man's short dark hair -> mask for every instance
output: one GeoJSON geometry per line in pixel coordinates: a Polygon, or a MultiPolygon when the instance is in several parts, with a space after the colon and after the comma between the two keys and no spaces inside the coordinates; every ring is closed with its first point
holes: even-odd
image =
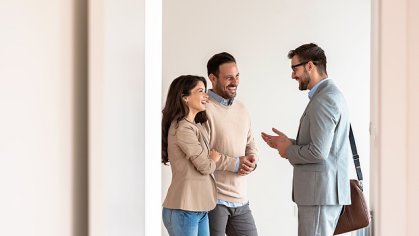
{"type": "Polygon", "coordinates": [[[300,62],[306,62],[311,61],[316,65],[317,69],[321,74],[323,73],[327,75],[326,64],[327,64],[327,60],[324,52],[322,48],[313,43],[308,43],[310,44],[305,44],[300,46],[293,50],[289,51],[288,56],[289,59],[291,59],[295,56],[298,56],[300,62]]]}
{"type": "Polygon", "coordinates": [[[236,63],[236,61],[234,57],[230,54],[226,52],[222,52],[212,56],[209,60],[207,64],[207,70],[208,76],[211,74],[215,75],[217,78],[219,74],[219,66],[226,63],[232,62],[236,63]]]}

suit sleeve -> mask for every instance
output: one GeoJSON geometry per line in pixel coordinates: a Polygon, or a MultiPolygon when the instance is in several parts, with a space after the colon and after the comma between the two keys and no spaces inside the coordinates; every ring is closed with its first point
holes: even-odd
{"type": "Polygon", "coordinates": [[[316,102],[312,107],[307,118],[309,123],[309,128],[310,142],[306,144],[292,145],[287,149],[287,157],[290,163],[294,165],[303,164],[312,164],[325,162],[331,150],[336,126],[340,116],[340,111],[338,106],[331,96],[327,96],[326,98],[320,101],[318,100],[312,102],[316,102]]]}
{"type": "Polygon", "coordinates": [[[200,134],[199,135],[199,131],[195,130],[191,127],[183,126],[178,128],[177,135],[177,143],[181,150],[185,153],[185,157],[192,162],[192,163],[199,172],[204,175],[212,174],[215,170],[216,166],[215,162],[209,158],[209,152],[204,152],[204,148],[202,147],[200,142],[198,138],[200,134]]]}

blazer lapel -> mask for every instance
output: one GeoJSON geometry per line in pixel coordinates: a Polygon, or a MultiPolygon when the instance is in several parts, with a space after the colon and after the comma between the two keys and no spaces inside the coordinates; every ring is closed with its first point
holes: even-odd
{"type": "Polygon", "coordinates": [[[298,146],[298,137],[299,139],[300,130],[303,119],[306,115],[308,109],[311,103],[315,98],[318,93],[325,87],[326,87],[328,83],[331,83],[331,80],[327,80],[329,81],[324,81],[323,84],[321,84],[313,96],[310,100],[306,107],[302,116],[301,116],[298,130],[296,139],[296,143],[298,146]]]}
{"type": "Polygon", "coordinates": [[[307,110],[311,102],[311,100],[310,100],[305,109],[303,114],[300,119],[299,126],[296,139],[296,143],[298,146],[299,142],[299,137],[301,125],[305,116],[306,116],[307,110]]]}

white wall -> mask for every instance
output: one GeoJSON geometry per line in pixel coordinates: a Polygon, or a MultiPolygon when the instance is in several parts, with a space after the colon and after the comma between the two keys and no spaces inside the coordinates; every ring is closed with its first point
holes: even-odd
{"type": "MultiPolygon", "coordinates": [[[[162,30],[150,21],[146,30],[145,11],[161,20],[161,5],[151,12],[149,7],[159,1],[153,0],[146,9],[144,0],[109,1],[95,0],[91,1],[75,0],[53,1],[5,0],[0,2],[0,16],[2,32],[0,39],[0,106],[1,110],[0,129],[0,187],[0,235],[78,236],[91,235],[156,235],[155,231],[160,231],[160,201],[154,197],[152,191],[146,191],[145,182],[160,189],[160,161],[150,154],[147,161],[154,161],[158,171],[148,168],[150,175],[145,175],[145,132],[153,133],[160,128],[158,120],[146,131],[145,126],[145,95],[149,100],[149,106],[155,107],[158,112],[154,115],[149,113],[147,118],[160,116],[160,93],[154,92],[156,99],[152,98],[153,90],[160,91],[159,83],[148,90],[152,93],[145,94],[145,58],[153,59],[148,61],[160,63],[161,57],[155,56],[162,47],[153,37],[162,38],[149,32],[162,30]],[[159,204],[151,204],[156,215],[153,221],[148,213],[147,221],[154,223],[146,225],[145,195],[152,196],[159,204]],[[145,48],[146,31],[150,41],[156,42],[157,46],[145,48]],[[89,85],[87,80],[89,67],[89,85]]],[[[158,144],[148,145],[150,153],[159,153],[158,144]]],[[[161,68],[157,68],[157,75],[160,82],[161,68]]],[[[157,79],[149,76],[148,82],[157,79]]]]}
{"type": "MultiPolygon", "coordinates": [[[[291,79],[290,61],[287,57],[288,51],[304,43],[315,42],[325,50],[328,60],[328,72],[330,77],[334,78],[346,96],[349,106],[365,178],[369,181],[369,134],[370,32],[370,24],[371,12],[370,1],[354,1],[340,2],[325,0],[314,3],[307,1],[205,1],[181,0],[179,1],[163,1],[163,104],[170,82],[176,77],[182,74],[194,74],[206,76],[206,62],[213,54],[223,51],[230,52],[236,57],[241,75],[241,84],[238,91],[238,98],[246,104],[253,118],[253,129],[260,152],[260,163],[257,170],[249,176],[249,194],[251,206],[260,235],[276,235],[280,232],[285,235],[296,235],[297,223],[295,207],[291,200],[292,169],[289,163],[278,157],[277,153],[264,145],[260,137],[260,131],[270,131],[271,127],[276,127],[292,137],[296,135],[299,119],[308,101],[307,92],[299,92],[297,82],[291,79]]],[[[170,182],[170,167],[162,167],[163,174],[162,195],[163,200],[170,182]]],[[[162,233],[166,236],[166,231],[163,226],[162,233]]]]}
{"type": "Polygon", "coordinates": [[[87,61],[86,44],[87,34],[81,22],[87,18],[83,1],[61,0],[62,1],[46,0],[33,1],[25,0],[2,0],[0,4],[0,27],[2,31],[0,39],[0,107],[1,111],[0,126],[0,235],[17,235],[56,236],[87,235],[87,133],[86,94],[87,75],[85,66],[87,61]]]}
{"type": "Polygon", "coordinates": [[[89,235],[93,236],[122,235],[144,235],[145,221],[145,208],[144,204],[145,180],[144,176],[145,166],[144,103],[145,28],[144,15],[144,0],[133,1],[129,0],[119,1],[94,0],[89,2],[89,54],[89,125],[89,187],[89,235]]]}

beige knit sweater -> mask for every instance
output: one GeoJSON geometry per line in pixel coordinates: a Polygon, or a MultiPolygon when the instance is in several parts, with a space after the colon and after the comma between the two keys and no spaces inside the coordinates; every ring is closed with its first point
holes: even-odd
{"type": "Polygon", "coordinates": [[[210,97],[210,102],[207,106],[206,113],[207,111],[208,121],[203,127],[208,131],[210,138],[210,148],[216,150],[222,154],[222,158],[217,163],[217,169],[214,173],[218,191],[218,199],[231,202],[244,203],[248,201],[247,196],[247,180],[246,176],[239,176],[237,173],[233,172],[236,159],[242,156],[253,154],[257,156],[257,150],[251,130],[251,121],[249,112],[241,102],[235,100],[231,106],[225,106],[219,103],[210,97]],[[226,163],[221,166],[220,163],[226,163]]]}

